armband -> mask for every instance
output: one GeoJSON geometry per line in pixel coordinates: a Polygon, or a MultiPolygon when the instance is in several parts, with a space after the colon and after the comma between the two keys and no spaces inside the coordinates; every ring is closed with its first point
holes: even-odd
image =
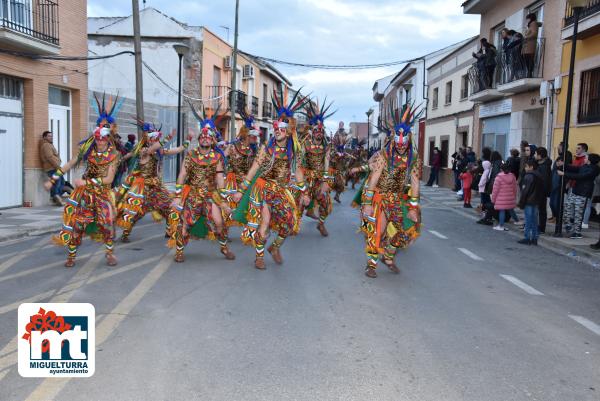
{"type": "Polygon", "coordinates": [[[240,188],[242,192],[246,191],[250,185],[250,181],[246,180],[248,179],[243,179],[245,180],[240,184],[240,188]]]}
{"type": "Polygon", "coordinates": [[[372,190],[365,190],[364,194],[363,195],[363,202],[362,200],[363,205],[372,205],[373,203],[374,191],[372,190]]]}

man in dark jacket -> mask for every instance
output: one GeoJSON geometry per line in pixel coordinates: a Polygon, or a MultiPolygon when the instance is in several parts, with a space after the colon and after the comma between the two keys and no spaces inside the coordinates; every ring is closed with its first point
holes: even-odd
{"type": "Polygon", "coordinates": [[[540,235],[545,233],[547,216],[547,197],[549,197],[552,190],[552,163],[548,156],[547,150],[543,147],[536,148],[535,159],[537,163],[537,168],[543,180],[544,188],[544,196],[539,205],[539,224],[538,226],[540,235]]]}
{"type": "Polygon", "coordinates": [[[536,169],[536,162],[532,160],[527,160],[524,165],[524,175],[522,178],[520,186],[521,191],[518,206],[524,210],[525,218],[524,239],[517,241],[521,244],[532,245],[537,245],[538,233],[538,211],[541,201],[545,196],[543,179],[540,174],[536,169]]]}
{"type": "Polygon", "coordinates": [[[575,181],[575,183],[568,195],[565,206],[566,218],[566,230],[572,232],[569,238],[574,239],[578,239],[582,238],[581,231],[581,225],[584,213],[587,203],[591,202],[594,186],[594,181],[596,177],[600,172],[600,167],[597,165],[600,161],[600,155],[594,153],[586,155],[583,166],[578,167],[569,164],[565,166],[565,172],[558,170],[558,174],[575,181]],[[574,225],[569,224],[572,220],[574,225]]]}
{"type": "MultiPolygon", "coordinates": [[[[557,148],[558,155],[554,163],[552,170],[552,190],[550,196],[550,207],[552,211],[552,218],[547,221],[555,224],[559,213],[561,193],[565,194],[568,181],[562,179],[558,173],[559,167],[561,170],[565,161],[563,154],[563,143],[561,142],[557,148]],[[563,182],[562,193],[561,190],[561,182],[563,182]]],[[[572,153],[568,150],[566,153],[566,164],[568,165],[572,164],[572,153]]]]}
{"type": "Polygon", "coordinates": [[[467,147],[467,163],[475,163],[477,162],[477,158],[475,153],[472,148],[471,146],[467,147]]]}

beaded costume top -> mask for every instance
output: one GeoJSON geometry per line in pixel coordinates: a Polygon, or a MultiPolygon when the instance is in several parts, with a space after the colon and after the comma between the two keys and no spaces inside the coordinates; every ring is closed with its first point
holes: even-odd
{"type": "Polygon", "coordinates": [[[249,146],[241,145],[234,144],[232,148],[233,150],[230,154],[228,160],[228,165],[231,172],[235,173],[238,180],[241,180],[245,177],[252,165],[255,155],[253,151],[249,146]]]}
{"type": "Polygon", "coordinates": [[[269,180],[275,181],[279,184],[284,185],[289,183],[290,175],[290,161],[288,156],[286,147],[275,146],[273,150],[266,150],[267,157],[266,157],[261,166],[263,171],[262,178],[269,180]]]}
{"type": "Polygon", "coordinates": [[[110,144],[106,151],[102,152],[97,152],[95,148],[90,152],[87,158],[87,167],[84,175],[83,176],[84,179],[102,178],[107,177],[110,166],[114,164],[118,164],[120,159],[120,153],[110,144]]]}
{"type": "Polygon", "coordinates": [[[195,149],[187,154],[184,163],[187,173],[186,184],[195,187],[204,187],[211,191],[216,189],[216,183],[215,179],[218,165],[221,160],[222,162],[222,155],[212,149],[205,155],[201,154],[198,149],[195,149]]]}
{"type": "Polygon", "coordinates": [[[158,172],[158,156],[155,154],[151,154],[145,164],[139,163],[137,169],[142,177],[147,178],[153,178],[157,176],[158,172]]]}
{"type": "MultiPolygon", "coordinates": [[[[382,152],[381,155],[384,159],[386,163],[382,170],[377,186],[380,191],[386,193],[405,193],[407,187],[411,183],[407,180],[411,177],[407,177],[407,173],[410,175],[408,163],[408,153],[401,155],[395,153],[391,156],[386,153],[388,152],[382,152]]],[[[412,169],[418,169],[418,160],[413,160],[412,169]]]]}
{"type": "Polygon", "coordinates": [[[315,171],[320,172],[324,171],[325,167],[325,159],[326,147],[322,144],[314,144],[309,141],[307,141],[305,145],[305,165],[306,169],[315,171]]]}

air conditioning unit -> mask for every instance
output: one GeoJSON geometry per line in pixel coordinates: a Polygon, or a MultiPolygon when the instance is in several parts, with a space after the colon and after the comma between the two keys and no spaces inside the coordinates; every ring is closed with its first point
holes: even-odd
{"type": "Polygon", "coordinates": [[[231,56],[227,56],[225,57],[224,58],[224,69],[231,69],[232,67],[232,58],[231,56]]]}
{"type": "Polygon", "coordinates": [[[243,78],[247,79],[250,78],[254,78],[255,76],[254,70],[254,66],[247,64],[248,65],[244,65],[243,72],[243,78]]]}

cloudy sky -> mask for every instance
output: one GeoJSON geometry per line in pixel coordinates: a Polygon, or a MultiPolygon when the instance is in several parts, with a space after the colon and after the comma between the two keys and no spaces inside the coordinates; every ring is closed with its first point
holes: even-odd
{"type": "MultiPolygon", "coordinates": [[[[437,0],[240,0],[239,35],[239,48],[252,54],[282,60],[313,64],[370,64],[415,58],[479,33],[479,16],[462,15],[461,1],[437,0]]],[[[371,89],[375,80],[396,72],[400,67],[353,71],[329,71],[287,67],[276,65],[297,87],[303,86],[319,97],[328,96],[339,110],[327,124],[332,130],[340,120],[345,122],[366,120],[365,112],[374,104],[371,89]]],[[[202,25],[226,39],[227,31],[220,26],[230,26],[230,42],[233,43],[235,0],[146,0],[146,7],[153,7],[183,22],[193,25],[202,25]]],[[[121,0],[88,0],[88,16],[125,16],[131,13],[130,2],[121,0]]]]}

